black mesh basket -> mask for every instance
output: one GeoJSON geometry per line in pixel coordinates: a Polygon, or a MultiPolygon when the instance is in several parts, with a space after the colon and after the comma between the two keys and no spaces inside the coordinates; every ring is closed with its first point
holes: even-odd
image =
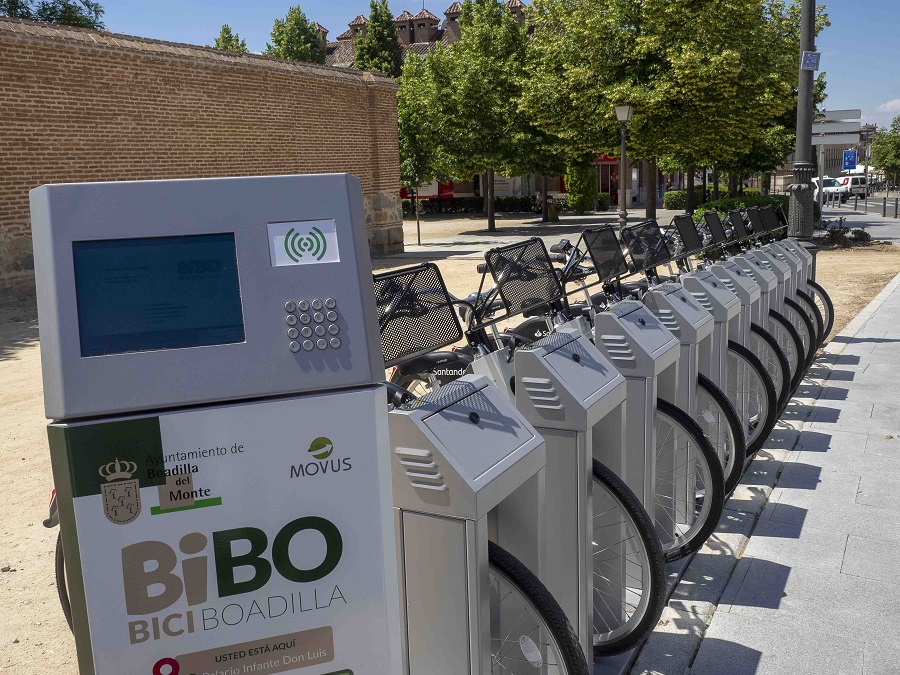
{"type": "Polygon", "coordinates": [[[755,236],[763,234],[767,232],[767,229],[760,212],[759,207],[749,207],[746,212],[753,228],[753,235],[755,236]]]}
{"type": "Polygon", "coordinates": [[[709,211],[704,214],[704,219],[709,229],[714,242],[718,244],[726,243],[727,239],[727,236],[720,218],[718,212],[714,211],[709,211]]]}
{"type": "Polygon", "coordinates": [[[537,237],[522,242],[492,249],[485,253],[485,259],[492,278],[498,289],[499,294],[509,315],[516,315],[558,299],[563,295],[563,290],[543,241],[537,237]]]}
{"type": "Polygon", "coordinates": [[[784,227],[780,221],[774,207],[771,205],[759,208],[763,224],[769,232],[776,232],[784,227]]]}
{"type": "Polygon", "coordinates": [[[451,299],[437,266],[432,262],[373,276],[383,352],[386,368],[396,364],[455,343],[463,338],[463,333],[451,299]]]}
{"type": "Polygon", "coordinates": [[[628,248],[636,270],[644,271],[669,262],[672,257],[656,221],[647,221],[638,225],[622,229],[621,234],[623,241],[628,248]]]}
{"type": "Polygon", "coordinates": [[[739,210],[733,210],[729,212],[728,217],[732,227],[735,233],[735,237],[740,240],[744,240],[750,236],[743,219],[743,217],[739,210]]]}
{"type": "Polygon", "coordinates": [[[584,229],[582,236],[584,244],[590,256],[595,269],[601,281],[605,282],[628,274],[628,266],[615,230],[612,226],[604,226],[600,227],[584,229]]]}
{"type": "Polygon", "coordinates": [[[694,222],[692,216],[685,214],[675,216],[674,222],[682,242],[682,250],[678,253],[685,256],[690,255],[700,251],[704,248],[702,239],[694,222]]]}

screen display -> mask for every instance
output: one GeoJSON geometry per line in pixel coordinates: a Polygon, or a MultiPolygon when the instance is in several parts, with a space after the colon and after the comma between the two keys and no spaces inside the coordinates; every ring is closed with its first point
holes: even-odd
{"type": "Polygon", "coordinates": [[[82,357],[238,343],[244,341],[245,336],[234,234],[220,234],[72,242],[81,353],[82,357]]]}

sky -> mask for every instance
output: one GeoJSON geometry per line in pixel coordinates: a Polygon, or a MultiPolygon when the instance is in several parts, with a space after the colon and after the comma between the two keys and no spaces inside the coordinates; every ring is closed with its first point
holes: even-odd
{"type": "MultiPolygon", "coordinates": [[[[900,0],[833,0],[826,3],[832,25],[819,36],[817,47],[822,53],[822,69],[828,74],[826,109],[862,109],[864,122],[886,125],[900,112],[900,0]]],[[[252,2],[236,2],[232,0],[102,0],[107,28],[114,32],[192,44],[212,44],[224,22],[246,39],[249,51],[259,52],[264,49],[275,18],[283,17],[297,0],[258,0],[252,2]]],[[[357,14],[369,14],[368,0],[299,0],[308,17],[326,27],[332,40],[346,29],[348,24],[357,14]]],[[[395,16],[406,9],[414,14],[423,8],[423,1],[391,0],[390,7],[395,16]]],[[[425,0],[425,7],[443,20],[443,12],[453,0],[425,0]]]]}

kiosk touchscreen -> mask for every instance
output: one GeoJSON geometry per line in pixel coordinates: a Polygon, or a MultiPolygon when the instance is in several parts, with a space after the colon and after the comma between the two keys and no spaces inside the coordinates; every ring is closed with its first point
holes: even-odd
{"type": "Polygon", "coordinates": [[[31,196],[46,413],[51,420],[49,438],[81,675],[184,675],[300,672],[306,675],[353,675],[400,672],[399,613],[385,397],[381,386],[383,366],[359,180],[346,174],[57,185],[38,187],[31,196]]]}

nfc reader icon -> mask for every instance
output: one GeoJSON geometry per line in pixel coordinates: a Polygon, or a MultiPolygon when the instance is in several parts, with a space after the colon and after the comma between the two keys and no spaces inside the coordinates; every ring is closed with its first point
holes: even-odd
{"type": "Polygon", "coordinates": [[[276,266],[300,265],[334,262],[340,261],[337,241],[336,224],[334,220],[321,220],[317,221],[304,221],[268,224],[268,230],[271,265],[276,266]]]}

